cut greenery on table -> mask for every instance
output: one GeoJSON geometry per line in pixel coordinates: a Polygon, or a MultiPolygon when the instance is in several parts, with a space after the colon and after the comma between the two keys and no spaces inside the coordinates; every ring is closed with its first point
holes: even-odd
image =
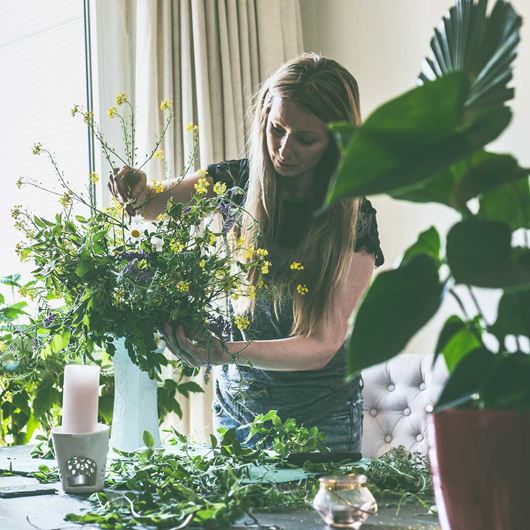
{"type": "MultiPolygon", "coordinates": [[[[399,506],[411,500],[419,502],[428,510],[432,504],[431,482],[426,460],[419,455],[411,454],[402,449],[395,449],[378,459],[369,461],[317,464],[307,462],[303,469],[287,465],[287,457],[298,451],[327,451],[323,437],[318,431],[299,426],[290,418],[283,422],[273,410],[266,415],[258,416],[249,431],[259,431],[273,448],[260,447],[252,449],[241,445],[236,439],[235,429],[221,429],[219,439],[212,437],[210,446],[193,443],[177,432],[173,432],[170,448],[156,449],[152,447],[152,438],[147,432],[144,437],[145,449],[130,453],[122,453],[121,458],[111,462],[107,472],[106,491],[91,495],[92,509],[83,514],[68,514],[67,519],[73,522],[98,525],[103,528],[130,529],[140,526],[151,528],[224,528],[245,516],[255,522],[254,510],[277,511],[293,509],[308,509],[318,489],[318,477],[323,474],[362,473],[368,475],[368,485],[379,501],[399,506]]],[[[53,470],[41,468],[36,478],[46,480],[53,476],[53,470]]]]}

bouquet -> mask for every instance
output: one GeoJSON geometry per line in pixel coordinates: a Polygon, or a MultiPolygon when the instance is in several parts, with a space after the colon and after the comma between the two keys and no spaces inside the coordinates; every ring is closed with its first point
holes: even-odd
{"type": "MultiPolygon", "coordinates": [[[[153,377],[159,377],[160,369],[169,362],[159,347],[161,336],[159,331],[165,321],[181,322],[192,337],[210,330],[220,338],[228,338],[232,325],[244,330],[250,323],[247,315],[233,315],[227,299],[255,295],[255,287],[248,283],[248,274],[267,274],[270,264],[266,249],[242,248],[244,239],[238,237],[243,211],[234,198],[244,190],[216,182],[213,194],[208,193],[209,182],[204,171],[189,202],[185,204],[168,202],[166,210],[154,222],[146,223],[128,214],[129,208],[115,201],[110,208],[100,208],[96,205],[94,185],[99,177],[92,172],[88,193],[74,190],[60,170],[53,154],[41,144],[35,144],[33,154],[48,156],[57,174],[59,189],[51,189],[34,180],[20,180],[19,185],[31,185],[56,194],[62,208],[52,220],[40,217],[20,207],[14,209],[13,216],[25,239],[17,248],[20,258],[35,262],[33,292],[40,313],[33,323],[42,357],[66,349],[91,357],[99,347],[113,355],[115,338],[123,337],[132,360],[153,377]],[[78,206],[84,207],[89,213],[81,216],[78,206]]],[[[167,99],[159,106],[166,115],[164,129],[153,149],[140,165],[135,144],[134,110],[123,93],[116,97],[117,106],[108,110],[108,118],[120,120],[125,148],[124,157],[108,145],[92,114],[75,105],[72,115],[81,115],[94,133],[111,167],[121,164],[140,169],[153,157],[164,158],[159,146],[172,118],[171,104],[167,99]]],[[[146,203],[158,193],[167,193],[163,183],[154,181],[146,203]]],[[[196,126],[190,125],[193,147],[191,157],[195,156],[198,135],[196,126]]],[[[190,159],[182,173],[187,174],[194,162],[190,159]]]]}

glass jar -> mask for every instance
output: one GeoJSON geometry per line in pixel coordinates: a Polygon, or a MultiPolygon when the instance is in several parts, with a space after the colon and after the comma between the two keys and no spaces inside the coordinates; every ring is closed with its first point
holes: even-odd
{"type": "Polygon", "coordinates": [[[346,528],[359,529],[369,516],[377,512],[377,505],[375,499],[365,484],[367,480],[366,476],[362,475],[348,474],[350,475],[321,477],[319,490],[313,501],[313,506],[327,525],[337,528],[346,528]]]}

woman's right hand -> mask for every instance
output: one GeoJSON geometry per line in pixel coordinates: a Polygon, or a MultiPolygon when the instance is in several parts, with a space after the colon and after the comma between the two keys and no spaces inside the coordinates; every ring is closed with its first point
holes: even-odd
{"type": "Polygon", "coordinates": [[[148,195],[147,177],[145,172],[141,170],[132,168],[128,166],[124,166],[120,169],[115,168],[110,174],[108,187],[112,194],[119,202],[123,204],[128,214],[132,216],[136,215],[137,211],[146,200],[148,195]]]}

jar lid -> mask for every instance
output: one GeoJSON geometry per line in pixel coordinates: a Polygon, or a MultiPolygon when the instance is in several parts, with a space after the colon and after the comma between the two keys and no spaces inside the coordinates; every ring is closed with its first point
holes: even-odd
{"type": "Polygon", "coordinates": [[[320,486],[321,488],[330,490],[334,490],[353,489],[362,487],[366,483],[367,479],[366,475],[350,474],[345,475],[325,476],[319,478],[320,486]]]}

